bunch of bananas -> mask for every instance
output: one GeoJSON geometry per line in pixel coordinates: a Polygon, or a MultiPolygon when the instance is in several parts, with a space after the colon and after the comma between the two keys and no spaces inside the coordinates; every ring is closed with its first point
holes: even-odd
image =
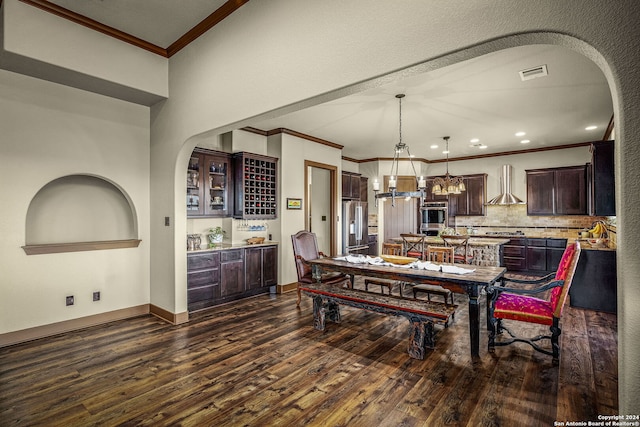
{"type": "Polygon", "coordinates": [[[591,234],[593,236],[602,236],[602,237],[606,236],[607,230],[606,226],[600,221],[597,221],[592,229],[588,230],[591,234]]]}

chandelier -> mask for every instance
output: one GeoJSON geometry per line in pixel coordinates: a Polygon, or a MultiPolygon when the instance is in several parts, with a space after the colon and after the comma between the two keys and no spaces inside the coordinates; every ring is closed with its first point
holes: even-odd
{"type": "Polygon", "coordinates": [[[466,188],[462,177],[455,177],[450,175],[448,170],[449,152],[449,136],[442,137],[446,143],[446,173],[444,177],[438,177],[433,180],[432,195],[438,195],[461,194],[461,192],[466,190],[466,188]]]}
{"type": "Polygon", "coordinates": [[[372,185],[373,190],[375,194],[375,206],[377,207],[379,198],[385,200],[390,197],[392,202],[392,207],[395,207],[395,198],[399,197],[407,199],[414,198],[420,198],[420,205],[422,205],[424,200],[426,185],[426,180],[421,176],[418,178],[409,149],[409,146],[402,141],[402,99],[406,96],[403,94],[399,94],[395,96],[399,102],[399,142],[395,144],[394,155],[391,166],[391,172],[388,184],[388,192],[379,193],[380,189],[379,181],[375,180],[372,185]],[[406,151],[409,160],[416,180],[418,191],[400,192],[396,191],[397,185],[398,167],[400,156],[406,151]]]}

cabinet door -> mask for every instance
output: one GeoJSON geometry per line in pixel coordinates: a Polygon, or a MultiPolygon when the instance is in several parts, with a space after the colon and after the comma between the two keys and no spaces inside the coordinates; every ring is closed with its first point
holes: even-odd
{"type": "Polygon", "coordinates": [[[560,215],[587,215],[586,180],[586,166],[580,166],[571,168],[562,168],[555,171],[556,195],[556,207],[555,214],[560,215]]]}
{"type": "Polygon", "coordinates": [[[614,164],[614,145],[613,141],[605,141],[592,144],[592,167],[593,171],[592,176],[593,198],[593,214],[599,216],[616,216],[615,203],[615,187],[614,164]]]}
{"type": "Polygon", "coordinates": [[[467,215],[474,216],[481,216],[485,215],[486,175],[482,175],[465,178],[467,198],[467,204],[468,208],[467,215]]]}
{"type": "Polygon", "coordinates": [[[555,211],[555,174],[553,170],[546,170],[542,171],[527,171],[527,213],[530,215],[553,215],[555,211]]]}
{"type": "Polygon", "coordinates": [[[203,187],[203,156],[196,153],[192,153],[189,162],[186,174],[187,200],[186,199],[187,211],[187,216],[201,216],[204,214],[203,187]]]}
{"type": "Polygon", "coordinates": [[[364,177],[361,176],[359,180],[359,185],[360,189],[359,200],[363,202],[368,202],[368,178],[364,177]]]}
{"type": "Polygon", "coordinates": [[[231,207],[232,199],[230,196],[231,174],[230,157],[205,155],[203,156],[204,162],[205,189],[204,196],[205,194],[204,207],[206,216],[219,217],[224,217],[229,216],[232,211],[231,207]]]}
{"type": "Polygon", "coordinates": [[[277,283],[277,274],[278,258],[277,260],[278,249],[275,245],[270,247],[264,247],[262,251],[263,253],[262,271],[263,281],[263,286],[275,286],[277,283]]]}
{"type": "Polygon", "coordinates": [[[262,248],[247,248],[245,251],[245,285],[247,290],[258,288],[262,286],[263,256],[263,252],[262,248]]]}
{"type": "Polygon", "coordinates": [[[221,296],[226,296],[244,292],[244,270],[243,249],[235,249],[233,250],[229,250],[221,251],[220,277],[221,291],[221,296]]]}
{"type": "Polygon", "coordinates": [[[547,270],[546,263],[546,248],[542,247],[527,247],[527,269],[534,271],[540,271],[542,272],[547,270]]]}
{"type": "Polygon", "coordinates": [[[466,191],[459,194],[453,194],[449,195],[449,202],[448,207],[449,213],[448,211],[449,216],[464,216],[468,215],[468,196],[468,187],[466,191]]]}

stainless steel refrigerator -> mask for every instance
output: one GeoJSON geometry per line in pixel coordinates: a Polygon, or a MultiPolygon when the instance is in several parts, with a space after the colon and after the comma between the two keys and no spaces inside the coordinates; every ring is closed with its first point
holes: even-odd
{"type": "Polygon", "coordinates": [[[342,254],[367,254],[369,249],[368,242],[368,210],[366,202],[352,201],[344,201],[342,207],[342,217],[343,221],[342,254]]]}

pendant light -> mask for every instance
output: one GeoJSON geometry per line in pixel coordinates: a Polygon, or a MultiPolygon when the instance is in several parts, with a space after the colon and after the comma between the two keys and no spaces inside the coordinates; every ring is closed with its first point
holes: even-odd
{"type": "Polygon", "coordinates": [[[442,137],[444,138],[446,145],[446,173],[444,177],[438,177],[433,180],[432,195],[438,195],[461,194],[461,192],[466,190],[463,178],[451,176],[448,169],[449,159],[449,136],[442,137]]]}
{"type": "Polygon", "coordinates": [[[418,178],[409,149],[409,146],[402,141],[402,99],[406,96],[403,94],[399,94],[395,96],[399,102],[399,139],[394,148],[394,155],[391,166],[391,173],[389,179],[389,192],[379,193],[380,189],[379,183],[376,179],[373,183],[372,187],[375,194],[375,205],[377,206],[378,199],[385,199],[390,197],[392,202],[392,207],[395,207],[395,198],[400,197],[408,199],[411,198],[420,198],[420,205],[422,205],[425,196],[424,192],[426,188],[426,180],[421,176],[418,178]],[[416,180],[418,191],[404,192],[396,192],[400,157],[404,152],[406,152],[412,168],[416,180]]]}

